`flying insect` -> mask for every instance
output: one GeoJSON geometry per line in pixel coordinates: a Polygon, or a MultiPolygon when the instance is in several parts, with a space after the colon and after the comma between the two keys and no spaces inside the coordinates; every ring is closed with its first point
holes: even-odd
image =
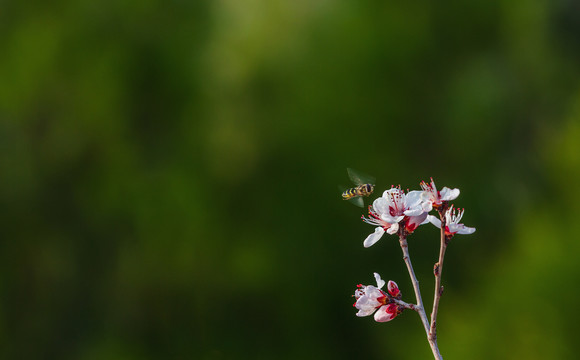
{"type": "Polygon", "coordinates": [[[343,200],[349,200],[355,205],[359,207],[363,207],[364,205],[363,197],[366,197],[372,194],[374,190],[375,178],[361,173],[351,168],[347,168],[348,175],[351,180],[357,186],[343,191],[342,196],[343,200]]]}

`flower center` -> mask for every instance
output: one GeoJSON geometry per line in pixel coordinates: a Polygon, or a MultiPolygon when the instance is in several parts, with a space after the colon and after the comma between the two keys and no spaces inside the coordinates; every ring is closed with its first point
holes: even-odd
{"type": "Polygon", "coordinates": [[[400,189],[396,188],[395,187],[395,191],[391,191],[388,195],[389,207],[389,211],[390,215],[394,217],[402,214],[404,210],[404,194],[400,189]]]}

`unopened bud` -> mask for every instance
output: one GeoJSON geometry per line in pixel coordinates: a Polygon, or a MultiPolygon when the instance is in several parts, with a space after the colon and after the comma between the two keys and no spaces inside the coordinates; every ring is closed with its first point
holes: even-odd
{"type": "Polygon", "coordinates": [[[387,305],[386,312],[392,315],[393,319],[399,312],[399,310],[397,305],[393,303],[389,303],[391,304],[387,305]]]}
{"type": "Polygon", "coordinates": [[[393,319],[400,313],[399,309],[397,305],[393,303],[390,303],[390,304],[383,306],[376,312],[374,317],[376,322],[387,322],[393,319]]]}
{"type": "Polygon", "coordinates": [[[400,291],[397,284],[393,281],[391,280],[388,282],[387,289],[389,293],[392,297],[399,298],[401,295],[400,291]]]}

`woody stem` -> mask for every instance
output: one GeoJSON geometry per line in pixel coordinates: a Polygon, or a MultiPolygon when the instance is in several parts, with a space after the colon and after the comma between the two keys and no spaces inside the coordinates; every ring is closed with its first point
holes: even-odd
{"type": "Polygon", "coordinates": [[[419,283],[415,274],[413,268],[409,254],[408,248],[408,244],[406,238],[406,234],[400,232],[399,239],[400,245],[403,252],[403,259],[407,267],[415,292],[418,309],[416,309],[420,317],[435,359],[442,360],[442,358],[437,345],[436,339],[432,339],[429,335],[429,324],[422,300],[420,292],[419,283]]]}
{"type": "Polygon", "coordinates": [[[440,249],[438,262],[436,263],[434,268],[435,284],[434,295],[433,308],[432,310],[430,327],[428,335],[429,339],[436,340],[437,336],[436,331],[436,323],[440,299],[443,292],[443,288],[441,285],[441,281],[443,266],[444,257],[447,246],[447,241],[445,233],[446,224],[446,220],[444,214],[446,209],[440,209],[439,214],[441,222],[441,226],[440,249]]]}

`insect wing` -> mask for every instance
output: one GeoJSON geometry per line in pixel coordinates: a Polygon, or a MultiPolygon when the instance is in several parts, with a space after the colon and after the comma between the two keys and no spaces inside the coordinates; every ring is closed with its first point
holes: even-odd
{"type": "Polygon", "coordinates": [[[360,172],[351,168],[347,168],[347,171],[350,179],[357,185],[369,184],[373,184],[374,185],[376,180],[375,178],[366,174],[360,172]]]}
{"type": "Polygon", "coordinates": [[[356,197],[354,197],[348,200],[346,201],[348,201],[354,205],[358,207],[363,208],[364,206],[364,202],[362,197],[358,196],[356,197]]]}

